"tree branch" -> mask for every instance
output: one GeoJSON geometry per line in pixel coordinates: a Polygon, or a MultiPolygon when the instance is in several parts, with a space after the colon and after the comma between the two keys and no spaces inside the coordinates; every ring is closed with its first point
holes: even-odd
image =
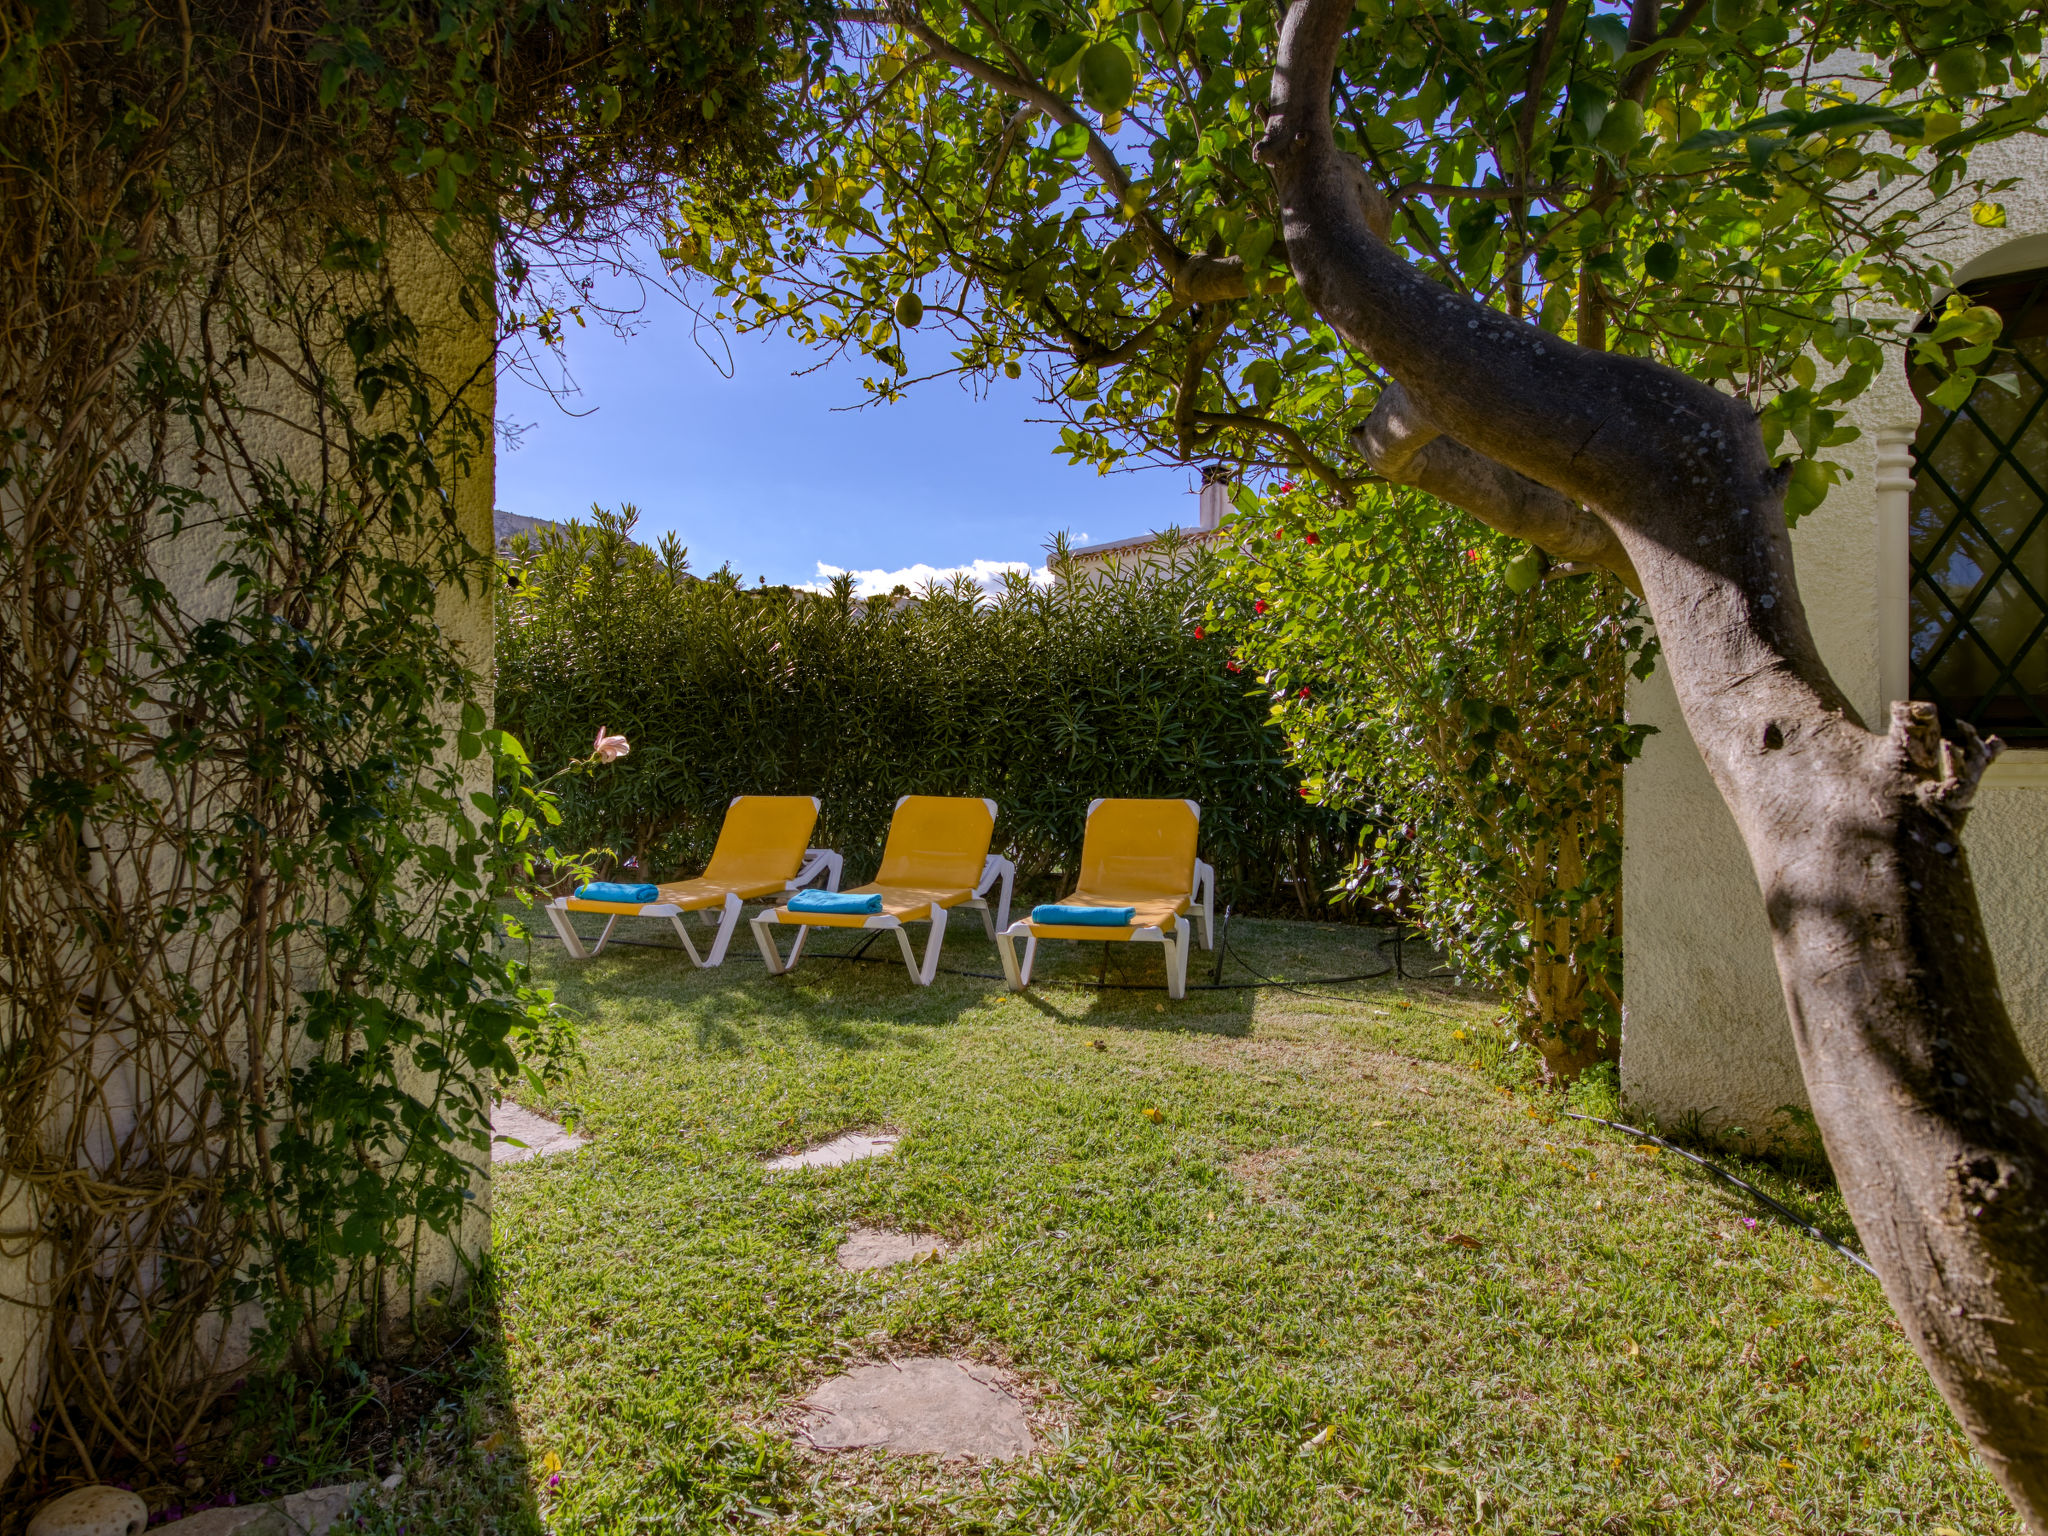
{"type": "MultiPolygon", "coordinates": [[[[910,4],[899,3],[890,10],[888,20],[914,34],[936,60],[1035,108],[1063,127],[1081,127],[1087,135],[1087,157],[1097,176],[1123,206],[1130,206],[1131,178],[1101,135],[1068,101],[1039,82],[1009,72],[958,47],[936,32],[910,4]]],[[[1148,206],[1140,205],[1129,215],[1167,275],[1177,299],[1185,303],[1206,303],[1247,296],[1250,291],[1239,258],[1193,257],[1182,251],[1148,206]]]]}
{"type": "Polygon", "coordinates": [[[1299,465],[1345,501],[1349,501],[1359,482],[1349,479],[1319,456],[1299,432],[1283,423],[1249,413],[1196,411],[1193,416],[1198,425],[1219,429],[1234,427],[1272,437],[1283,444],[1299,465]]]}
{"type": "Polygon", "coordinates": [[[1179,458],[1190,459],[1196,447],[1196,419],[1200,385],[1208,359],[1220,339],[1226,324],[1226,317],[1219,311],[1197,312],[1197,320],[1192,328],[1180,383],[1176,392],[1174,415],[1175,437],[1179,458]]]}
{"type": "Polygon", "coordinates": [[[1505,534],[1525,539],[1560,561],[1608,569],[1640,596],[1642,586],[1633,565],[1610,527],[1568,498],[1442,435],[1415,406],[1405,389],[1395,381],[1387,385],[1369,418],[1351,434],[1350,440],[1378,473],[1397,483],[1409,485],[1463,509],[1505,534]]]}

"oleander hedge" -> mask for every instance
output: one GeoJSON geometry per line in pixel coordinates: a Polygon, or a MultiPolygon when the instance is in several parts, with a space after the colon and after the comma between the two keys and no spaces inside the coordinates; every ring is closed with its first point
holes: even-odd
{"type": "Polygon", "coordinates": [[[743,793],[816,793],[824,805],[816,841],[845,853],[851,878],[873,870],[896,796],[907,793],[976,794],[999,802],[997,839],[1032,892],[1051,887],[1078,856],[1087,803],[1096,796],[1188,796],[1203,805],[1202,855],[1218,868],[1219,896],[1244,907],[1316,910],[1357,850],[1358,818],[1306,803],[1266,696],[1200,628],[1204,556],[1184,551],[1167,570],[1147,565],[1044,589],[1017,579],[992,596],[968,582],[889,600],[855,600],[848,580],[829,593],[743,586],[725,570],[699,580],[672,536],[654,550],[631,539],[632,515],[593,510],[594,522],[512,541],[498,594],[496,706],[499,724],[521,738],[543,773],[588,750],[598,726],[628,736],[632,753],[601,773],[573,778],[563,792],[560,847],[606,847],[610,867],[662,878],[701,869],[731,797],[743,793]]]}

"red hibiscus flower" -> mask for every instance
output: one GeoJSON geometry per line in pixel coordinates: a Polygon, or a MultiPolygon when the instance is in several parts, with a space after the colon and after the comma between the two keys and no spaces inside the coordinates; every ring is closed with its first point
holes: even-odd
{"type": "Polygon", "coordinates": [[[1268,605],[1263,599],[1255,600],[1255,614],[1264,614],[1267,610],[1268,605]]]}
{"type": "Polygon", "coordinates": [[[1198,640],[1206,639],[1205,629],[1199,625],[1193,628],[1193,637],[1198,640]]]}
{"type": "Polygon", "coordinates": [[[1310,694],[1310,690],[1308,686],[1304,686],[1299,689],[1298,697],[1305,699],[1309,698],[1310,694]]]}
{"type": "Polygon", "coordinates": [[[1310,545],[1315,545],[1319,543],[1319,537],[1315,532],[1310,532],[1305,535],[1305,542],[1310,545]]]}

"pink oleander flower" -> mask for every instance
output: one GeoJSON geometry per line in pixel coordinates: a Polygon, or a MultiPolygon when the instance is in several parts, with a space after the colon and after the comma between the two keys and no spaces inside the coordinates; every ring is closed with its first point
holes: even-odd
{"type": "Polygon", "coordinates": [[[622,735],[608,735],[604,727],[599,727],[593,746],[593,755],[601,761],[609,763],[628,754],[631,750],[629,740],[622,735]]]}

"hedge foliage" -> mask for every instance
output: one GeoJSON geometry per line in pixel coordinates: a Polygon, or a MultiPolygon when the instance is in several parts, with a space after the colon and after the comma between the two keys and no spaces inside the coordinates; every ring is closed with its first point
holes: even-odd
{"type": "Polygon", "coordinates": [[[1258,674],[1315,801],[1356,810],[1377,825],[1347,883],[1362,896],[1414,919],[1448,954],[1462,976],[1498,992],[1519,1041],[1538,1050],[1549,1073],[1566,1078],[1619,1053],[1622,988],[1622,773],[1649,731],[1625,718],[1627,676],[1647,676],[1654,654],[1636,603],[1607,576],[1542,580],[1543,557],[1423,494],[1376,486],[1339,505],[1305,482],[1257,496],[1240,488],[1232,542],[1212,574],[1210,615],[1248,672],[1258,674]]]}
{"type": "Polygon", "coordinates": [[[813,793],[824,803],[816,841],[846,854],[849,878],[875,867],[896,797],[907,793],[978,794],[999,802],[997,841],[1035,888],[1075,863],[1089,800],[1099,796],[1182,796],[1203,805],[1202,855],[1218,868],[1219,896],[1238,903],[1313,908],[1356,852],[1358,817],[1306,803],[1264,696],[1199,626],[1204,557],[1178,552],[1170,569],[1142,566],[1041,589],[1018,577],[992,596],[966,580],[907,599],[858,601],[845,578],[829,594],[743,586],[726,571],[698,580],[672,535],[656,551],[631,539],[632,508],[512,544],[498,598],[498,723],[524,741],[542,772],[586,752],[599,725],[630,737],[632,753],[605,774],[577,780],[562,794],[563,846],[602,847],[658,877],[701,870],[731,798],[742,793],[813,793]]]}

